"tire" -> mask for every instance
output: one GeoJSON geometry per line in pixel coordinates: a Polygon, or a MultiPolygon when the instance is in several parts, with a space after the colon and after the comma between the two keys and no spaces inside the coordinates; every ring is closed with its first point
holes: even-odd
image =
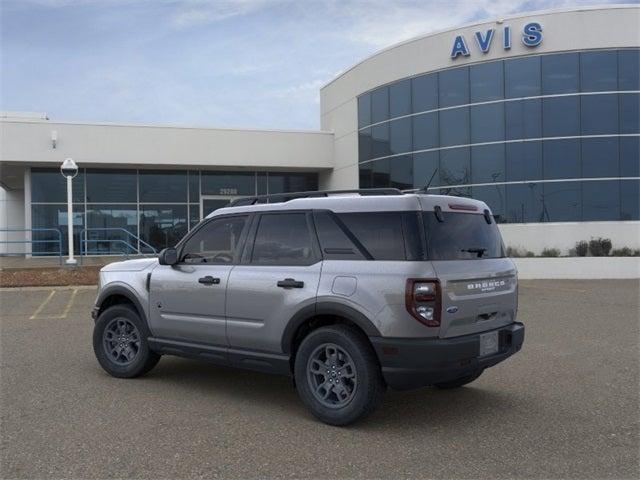
{"type": "Polygon", "coordinates": [[[386,388],[375,353],[362,334],[344,324],[318,328],[304,338],[298,350],[295,358],[294,375],[299,396],[311,411],[313,415],[323,422],[331,425],[340,426],[351,424],[369,415],[381,404],[386,388]]]}
{"type": "Polygon", "coordinates": [[[122,304],[109,307],[99,315],[93,333],[93,344],[94,352],[99,363],[106,372],[115,377],[122,378],[133,378],[143,375],[152,369],[159,361],[160,355],[150,350],[148,340],[150,333],[146,324],[132,306],[122,304]]]}
{"type": "Polygon", "coordinates": [[[434,386],[440,389],[453,389],[461,387],[470,383],[474,381],[482,375],[483,370],[479,371],[469,375],[467,375],[451,381],[434,384],[434,386]]]}

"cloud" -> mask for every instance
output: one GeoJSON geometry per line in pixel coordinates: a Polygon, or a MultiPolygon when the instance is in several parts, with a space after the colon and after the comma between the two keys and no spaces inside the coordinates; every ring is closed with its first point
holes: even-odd
{"type": "Polygon", "coordinates": [[[175,2],[175,12],[172,17],[171,22],[174,27],[180,29],[184,29],[214,23],[235,17],[247,15],[280,3],[280,0],[215,0],[211,1],[201,0],[184,0],[175,2]]]}

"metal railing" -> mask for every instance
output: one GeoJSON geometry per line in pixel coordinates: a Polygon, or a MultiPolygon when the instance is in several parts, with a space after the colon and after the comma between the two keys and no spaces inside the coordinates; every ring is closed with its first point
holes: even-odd
{"type": "Polygon", "coordinates": [[[120,254],[128,258],[130,254],[145,255],[157,255],[158,253],[155,248],[129,231],[123,228],[111,227],[113,228],[85,228],[80,233],[80,248],[79,255],[81,263],[83,257],[89,255],[113,255],[111,245],[122,247],[121,251],[115,252],[116,255],[120,254]],[[124,234],[124,238],[90,238],[91,232],[115,232],[124,234]],[[109,252],[105,252],[100,250],[90,250],[89,244],[105,243],[109,244],[109,252]],[[147,253],[142,251],[141,246],[148,248],[151,252],[147,253]]]}
{"type": "Polygon", "coordinates": [[[60,264],[62,264],[63,255],[62,250],[62,235],[60,230],[52,228],[38,228],[34,229],[0,229],[0,234],[5,233],[7,234],[6,240],[4,239],[0,239],[0,244],[31,244],[31,252],[12,252],[8,250],[1,254],[6,255],[35,254],[39,256],[51,256],[58,255],[60,264]],[[57,244],[57,252],[33,252],[33,248],[34,244],[50,244],[53,243],[57,244]],[[9,240],[9,233],[17,233],[15,232],[32,233],[32,238],[26,238],[27,234],[24,240],[9,240]],[[41,233],[43,232],[54,232],[57,238],[51,239],[33,239],[33,232],[34,233],[41,233]]]}

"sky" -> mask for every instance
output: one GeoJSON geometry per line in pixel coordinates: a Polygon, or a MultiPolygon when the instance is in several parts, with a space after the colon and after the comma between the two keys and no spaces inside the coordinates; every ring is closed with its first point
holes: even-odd
{"type": "Polygon", "coordinates": [[[346,69],[380,49],[415,36],[467,23],[527,11],[595,4],[580,0],[426,0],[418,1],[368,0],[0,0],[0,110],[46,112],[51,120],[287,129],[319,129],[319,88],[346,69]]]}

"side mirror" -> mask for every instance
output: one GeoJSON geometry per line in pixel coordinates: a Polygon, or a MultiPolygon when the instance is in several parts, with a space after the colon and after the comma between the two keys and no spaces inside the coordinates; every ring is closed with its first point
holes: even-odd
{"type": "Polygon", "coordinates": [[[177,251],[174,247],[170,247],[162,250],[159,255],[158,259],[160,265],[168,265],[172,266],[178,263],[177,251]]]}

